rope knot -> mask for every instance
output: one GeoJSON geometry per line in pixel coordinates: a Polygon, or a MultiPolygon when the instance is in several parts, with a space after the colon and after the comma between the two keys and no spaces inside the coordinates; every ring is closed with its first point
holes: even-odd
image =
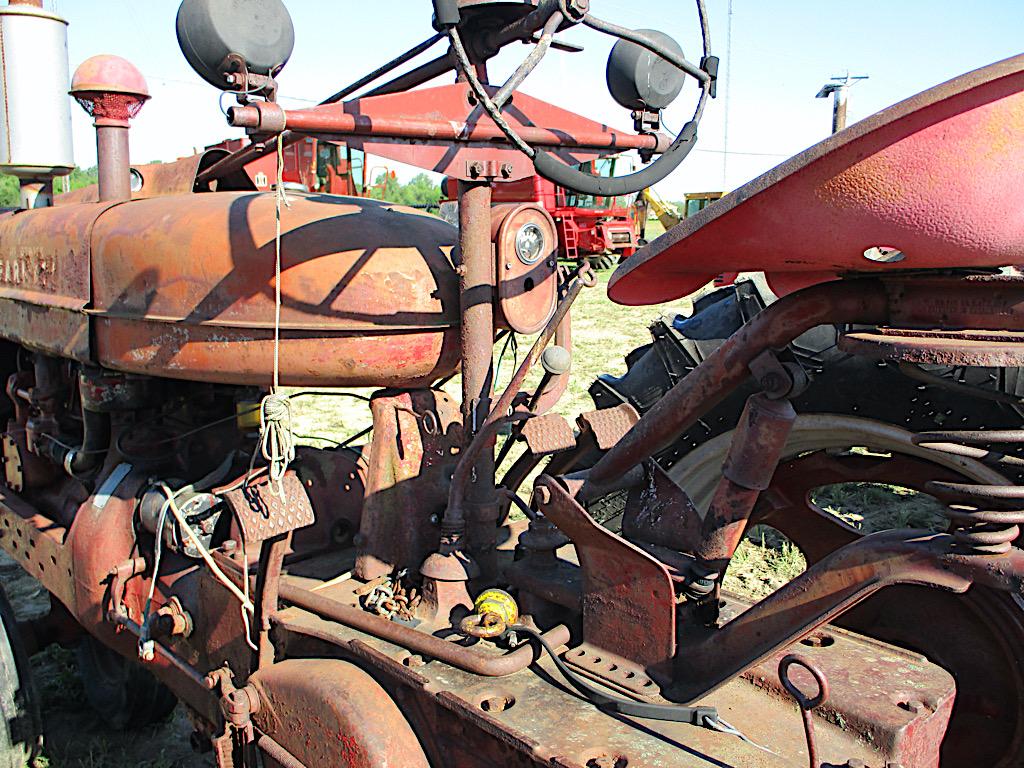
{"type": "Polygon", "coordinates": [[[288,397],[273,391],[262,400],[260,411],[260,450],[268,465],[270,483],[272,492],[280,498],[284,497],[283,479],[290,463],[295,460],[295,445],[291,419],[291,403],[288,397]]]}

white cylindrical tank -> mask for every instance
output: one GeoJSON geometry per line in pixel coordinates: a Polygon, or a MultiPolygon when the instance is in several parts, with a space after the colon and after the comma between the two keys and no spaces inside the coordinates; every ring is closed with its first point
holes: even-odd
{"type": "Polygon", "coordinates": [[[28,4],[13,4],[0,7],[0,140],[0,171],[26,179],[45,179],[68,174],[74,167],[71,128],[67,39],[67,22],[54,14],[28,4]]]}

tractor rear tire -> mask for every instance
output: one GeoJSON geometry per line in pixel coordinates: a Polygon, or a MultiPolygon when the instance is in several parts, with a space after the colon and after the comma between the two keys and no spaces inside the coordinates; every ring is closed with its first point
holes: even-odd
{"type": "Polygon", "coordinates": [[[0,724],[0,768],[22,768],[31,765],[40,752],[42,744],[42,723],[38,701],[32,679],[29,658],[20,637],[15,616],[4,592],[0,589],[0,713],[2,717],[0,724]]]}
{"type": "Polygon", "coordinates": [[[176,697],[147,670],[137,663],[121,656],[90,636],[79,644],[76,655],[80,674],[87,700],[105,722],[114,730],[137,729],[166,720],[177,705],[176,697]]]}

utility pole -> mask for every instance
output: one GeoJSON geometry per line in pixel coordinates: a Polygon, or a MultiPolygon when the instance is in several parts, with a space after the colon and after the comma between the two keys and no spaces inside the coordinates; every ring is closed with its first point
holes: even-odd
{"type": "Polygon", "coordinates": [[[829,94],[833,96],[833,115],[832,134],[846,128],[848,94],[850,87],[859,81],[866,80],[870,76],[850,76],[848,71],[845,76],[831,78],[831,82],[824,85],[817,94],[816,98],[827,98],[829,94]]]}

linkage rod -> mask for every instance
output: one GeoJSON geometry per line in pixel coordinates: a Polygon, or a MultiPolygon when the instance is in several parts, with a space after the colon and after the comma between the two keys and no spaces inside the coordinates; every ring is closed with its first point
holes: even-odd
{"type": "MultiPolygon", "coordinates": [[[[252,143],[221,160],[197,175],[197,183],[204,184],[237,171],[250,162],[270,153],[276,149],[276,143],[252,143]]],[[[320,105],[336,103],[426,51],[444,37],[443,33],[438,33],[355,82],[323,100],[320,105]]],[[[302,139],[302,135],[286,132],[282,136],[284,147],[289,146],[302,139]]]]}

